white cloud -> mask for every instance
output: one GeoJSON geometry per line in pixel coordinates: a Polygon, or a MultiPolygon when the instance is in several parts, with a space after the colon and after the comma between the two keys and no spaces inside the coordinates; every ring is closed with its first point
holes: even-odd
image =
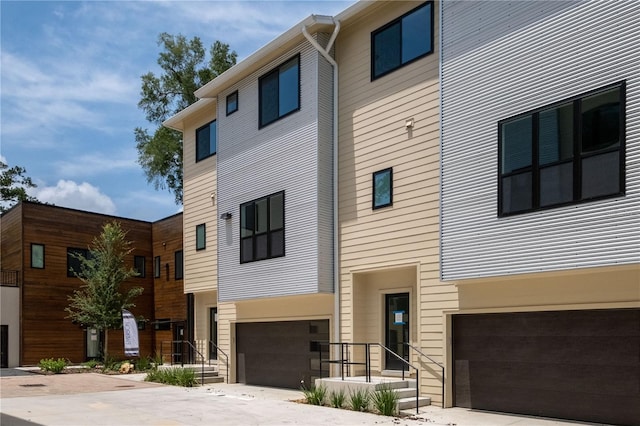
{"type": "Polygon", "coordinates": [[[139,171],[140,167],[136,161],[136,152],[132,148],[119,153],[116,155],[97,152],[75,157],[71,161],[67,160],[59,161],[55,162],[56,171],[59,175],[67,177],[79,177],[92,176],[117,171],[117,172],[126,171],[139,171]]]}
{"type": "Polygon", "coordinates": [[[30,191],[39,201],[54,204],[58,206],[71,208],[105,214],[112,215],[116,213],[116,207],[111,198],[101,192],[99,188],[95,187],[88,183],[84,182],[79,184],[70,180],[60,180],[55,187],[44,187],[35,189],[30,191]]]}

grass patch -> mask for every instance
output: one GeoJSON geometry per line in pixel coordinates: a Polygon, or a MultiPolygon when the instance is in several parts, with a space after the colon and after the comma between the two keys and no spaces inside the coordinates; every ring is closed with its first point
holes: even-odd
{"type": "Polygon", "coordinates": [[[145,381],[155,382],[177,386],[188,387],[194,387],[197,383],[194,370],[177,367],[174,367],[172,368],[165,368],[152,370],[148,372],[145,381]]]}
{"type": "Polygon", "coordinates": [[[59,358],[55,361],[52,357],[48,359],[41,359],[38,364],[39,368],[43,371],[49,372],[53,372],[54,374],[58,374],[63,372],[67,365],[67,361],[63,358],[59,358]]]}
{"type": "Polygon", "coordinates": [[[385,386],[373,393],[371,399],[373,405],[378,412],[383,415],[388,416],[395,416],[397,413],[397,408],[398,394],[388,386],[385,386]]]}

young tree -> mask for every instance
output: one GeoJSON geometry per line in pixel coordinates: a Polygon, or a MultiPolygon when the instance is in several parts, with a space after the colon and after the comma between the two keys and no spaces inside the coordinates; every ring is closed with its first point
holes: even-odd
{"type": "Polygon", "coordinates": [[[156,189],[167,189],[174,194],[176,204],[182,203],[182,136],[180,132],[162,127],[162,122],[197,101],[194,91],[236,64],[237,53],[231,50],[228,45],[215,40],[210,49],[210,59],[206,63],[206,53],[202,43],[198,37],[188,40],[182,35],[173,36],[167,33],[159,34],[158,44],[164,49],[159,55],[158,62],[163,72],[158,76],[151,72],[142,76],[141,98],[137,106],[145,112],[146,119],[156,127],[151,135],[147,129],[139,127],[134,130],[139,162],[145,172],[148,182],[153,183],[156,189]]]}
{"type": "Polygon", "coordinates": [[[0,161],[0,213],[6,211],[19,201],[38,201],[35,197],[28,195],[26,191],[29,188],[34,188],[38,186],[33,183],[30,177],[25,176],[27,170],[21,166],[16,166],[9,168],[6,163],[0,161]]]}
{"type": "Polygon", "coordinates": [[[120,328],[122,324],[122,310],[136,306],[132,301],[144,291],[142,287],[134,287],[123,293],[120,292],[121,284],[130,277],[137,275],[133,268],[125,268],[125,258],[131,254],[133,250],[130,242],[126,240],[126,234],[117,220],[105,224],[100,235],[95,238],[89,248],[89,255],[85,257],[81,255],[74,255],[80,264],[79,271],[72,271],[83,283],[79,290],[75,290],[68,298],[70,304],[65,310],[68,314],[68,318],[84,326],[104,331],[104,350],[103,357],[106,362],[108,351],[108,330],[120,328]]]}

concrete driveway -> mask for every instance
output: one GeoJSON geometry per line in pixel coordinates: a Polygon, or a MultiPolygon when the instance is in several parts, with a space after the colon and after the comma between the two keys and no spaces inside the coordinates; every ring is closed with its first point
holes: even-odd
{"type": "Polygon", "coordinates": [[[300,391],[231,384],[218,384],[195,388],[183,388],[144,382],[142,374],[115,376],[109,376],[93,373],[57,375],[3,376],[0,380],[0,409],[2,426],[33,426],[37,425],[84,426],[115,425],[119,426],[162,425],[302,425],[399,425],[414,426],[422,424],[433,426],[445,425],[470,426],[487,425],[550,426],[569,425],[576,426],[576,422],[566,422],[528,417],[481,412],[457,408],[444,410],[437,407],[425,407],[418,418],[395,418],[326,407],[312,406],[292,401],[303,399],[300,391]]]}

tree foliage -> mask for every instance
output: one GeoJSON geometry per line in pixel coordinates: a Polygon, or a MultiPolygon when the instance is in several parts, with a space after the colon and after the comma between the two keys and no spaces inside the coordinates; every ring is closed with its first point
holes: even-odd
{"type": "Polygon", "coordinates": [[[119,291],[122,283],[131,277],[137,275],[134,269],[125,267],[125,259],[132,253],[133,249],[130,242],[126,240],[126,233],[117,220],[105,224],[100,235],[94,238],[87,257],[77,254],[72,255],[80,262],[79,271],[71,271],[84,283],[81,287],[68,297],[69,305],[65,310],[68,314],[67,318],[84,326],[105,332],[104,357],[106,361],[108,342],[108,330],[120,328],[122,324],[122,310],[135,307],[134,299],[144,292],[142,287],[134,287],[124,292],[119,291]]]}
{"type": "Polygon", "coordinates": [[[237,55],[227,44],[215,41],[210,48],[208,62],[205,48],[198,36],[190,40],[180,34],[176,36],[163,32],[158,39],[158,45],[163,48],[158,58],[158,64],[162,71],[159,75],[149,72],[142,76],[141,97],[138,106],[145,114],[147,121],[157,127],[150,134],[147,129],[139,127],[134,130],[139,162],[145,172],[148,182],[153,183],[156,189],[167,189],[174,194],[176,205],[182,203],[182,133],[162,127],[162,122],[197,101],[194,93],[197,89],[215,78],[236,63],[237,55]]]}
{"type": "Polygon", "coordinates": [[[0,195],[1,199],[0,208],[0,212],[4,212],[18,202],[23,201],[38,201],[35,197],[28,195],[26,190],[30,188],[35,188],[38,186],[33,183],[30,177],[25,176],[26,172],[25,168],[18,166],[10,167],[5,163],[0,160],[0,195]]]}

